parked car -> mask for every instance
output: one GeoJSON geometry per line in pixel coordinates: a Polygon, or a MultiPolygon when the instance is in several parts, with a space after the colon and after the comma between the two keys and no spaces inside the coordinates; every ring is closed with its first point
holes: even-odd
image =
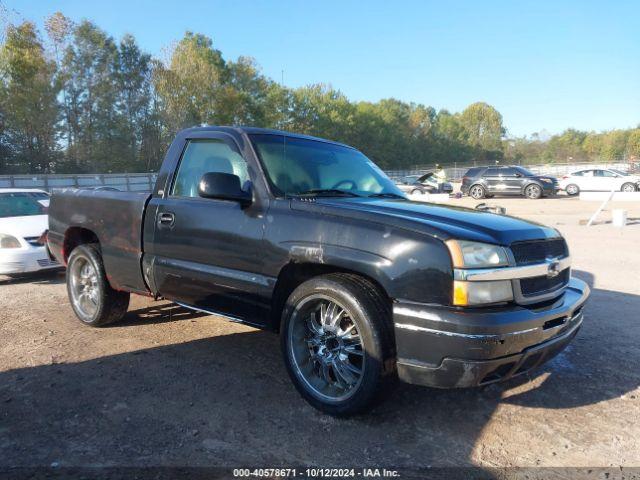
{"type": "Polygon", "coordinates": [[[562,177],[559,184],[561,189],[571,196],[579,194],[582,191],[613,191],[634,192],[638,190],[640,186],[640,175],[634,175],[615,169],[584,169],[562,177]]]}
{"type": "Polygon", "coordinates": [[[398,188],[407,193],[413,194],[440,193],[453,193],[453,188],[450,182],[444,182],[442,192],[438,192],[438,184],[435,178],[434,172],[429,172],[422,175],[411,175],[403,177],[400,180],[397,184],[398,188]]]}
{"type": "Polygon", "coordinates": [[[8,189],[0,189],[0,274],[7,275],[24,273],[60,267],[59,263],[49,258],[46,250],[44,235],[48,225],[47,207],[41,203],[46,200],[39,193],[32,190],[8,189]]]}
{"type": "Polygon", "coordinates": [[[286,368],[299,393],[313,406],[332,415],[349,415],[366,409],[397,375],[404,382],[448,388],[482,385],[521,375],[559,353],[579,331],[589,287],[571,275],[569,250],[558,230],[512,217],[463,208],[411,202],[376,165],[354,148],[322,139],[278,131],[244,127],[201,127],[181,131],[170,146],[151,194],[71,189],[53,192],[48,245],[55,258],[67,265],[67,285],[71,306],[82,323],[97,327],[122,319],[128,307],[130,292],[162,297],[181,305],[278,332],[286,368]]]}
{"type": "Polygon", "coordinates": [[[546,196],[552,196],[556,194],[559,188],[557,179],[549,176],[536,175],[521,166],[494,166],[492,167],[478,167],[470,168],[465,174],[462,180],[461,189],[462,193],[466,194],[475,199],[489,198],[495,195],[517,195],[532,199],[536,199],[546,196]]]}
{"type": "Polygon", "coordinates": [[[50,194],[45,190],[25,188],[0,188],[0,193],[10,193],[14,192],[19,193],[25,193],[34,198],[41,204],[45,207],[49,207],[50,194]]]}
{"type": "Polygon", "coordinates": [[[84,186],[80,188],[82,188],[88,190],[107,191],[121,191],[117,188],[112,186],[84,186]]]}

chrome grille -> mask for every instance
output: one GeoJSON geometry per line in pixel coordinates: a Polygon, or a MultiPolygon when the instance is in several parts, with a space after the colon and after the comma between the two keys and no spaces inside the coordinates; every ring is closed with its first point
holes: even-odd
{"type": "Polygon", "coordinates": [[[552,292],[562,287],[569,282],[570,268],[565,268],[558,276],[551,278],[546,276],[542,276],[520,279],[520,288],[523,296],[527,297],[541,295],[552,292]]]}
{"type": "Polygon", "coordinates": [[[568,256],[568,249],[564,238],[556,238],[558,239],[526,241],[513,243],[510,247],[514,257],[517,266],[535,264],[544,262],[549,258],[562,258],[568,256]]]}

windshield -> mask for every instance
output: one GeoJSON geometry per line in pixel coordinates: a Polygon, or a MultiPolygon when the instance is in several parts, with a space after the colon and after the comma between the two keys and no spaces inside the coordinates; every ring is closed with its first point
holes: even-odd
{"type": "Polygon", "coordinates": [[[16,192],[12,193],[0,193],[0,217],[28,216],[35,215],[41,215],[46,214],[47,210],[46,207],[39,203],[30,193],[22,192],[16,192]]]}
{"type": "Polygon", "coordinates": [[[316,194],[339,195],[343,192],[353,195],[364,196],[386,194],[400,196],[405,196],[378,167],[359,151],[348,147],[324,142],[279,135],[256,134],[250,136],[275,194],[279,196],[307,194],[316,194]]]}
{"type": "Polygon", "coordinates": [[[522,167],[514,167],[516,171],[527,177],[534,176],[534,173],[522,167]]]}

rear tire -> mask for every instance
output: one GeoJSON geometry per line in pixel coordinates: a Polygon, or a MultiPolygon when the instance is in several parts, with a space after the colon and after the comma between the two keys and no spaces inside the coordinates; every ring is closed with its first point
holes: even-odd
{"type": "Polygon", "coordinates": [[[288,299],[283,312],[280,332],[282,352],[287,370],[297,390],[305,400],[318,410],[334,416],[347,416],[366,411],[387,389],[384,384],[393,380],[395,370],[388,361],[395,357],[390,307],[376,287],[370,281],[355,275],[338,273],[315,277],[299,285],[288,299]]]}
{"type": "Polygon", "coordinates": [[[637,189],[635,184],[631,183],[626,183],[622,185],[621,190],[623,192],[627,192],[627,193],[631,192],[635,192],[637,189]]]}
{"type": "Polygon", "coordinates": [[[75,314],[82,323],[94,327],[100,327],[121,320],[128,308],[131,293],[114,290],[107,281],[105,272],[99,248],[96,244],[84,244],[74,248],[69,257],[66,276],[67,290],[70,302],[75,314]]]}
{"type": "Polygon", "coordinates": [[[524,194],[525,192],[525,197],[531,199],[538,199],[542,197],[542,189],[539,185],[535,184],[529,184],[525,189],[524,194]]]}
{"type": "Polygon", "coordinates": [[[565,190],[568,196],[575,196],[579,194],[580,190],[577,184],[570,184],[566,186],[565,190]]]}
{"type": "Polygon", "coordinates": [[[480,200],[486,196],[486,192],[485,188],[481,185],[472,185],[469,190],[469,196],[476,200],[480,200]]]}
{"type": "Polygon", "coordinates": [[[411,194],[414,195],[418,194],[421,195],[425,193],[421,190],[419,189],[415,189],[411,191],[411,194]]]}

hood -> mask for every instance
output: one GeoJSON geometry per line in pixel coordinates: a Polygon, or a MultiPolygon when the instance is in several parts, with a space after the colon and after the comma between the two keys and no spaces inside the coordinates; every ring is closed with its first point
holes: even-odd
{"type": "Polygon", "coordinates": [[[40,236],[44,231],[48,229],[48,215],[32,215],[28,216],[8,217],[0,218],[0,233],[9,234],[20,238],[40,236]]]}
{"type": "Polygon", "coordinates": [[[551,238],[561,236],[557,230],[536,223],[505,215],[501,215],[460,207],[392,199],[318,197],[315,202],[292,201],[292,208],[304,210],[311,209],[320,209],[322,213],[361,219],[426,233],[445,240],[451,238],[506,245],[518,241],[551,238]]]}

